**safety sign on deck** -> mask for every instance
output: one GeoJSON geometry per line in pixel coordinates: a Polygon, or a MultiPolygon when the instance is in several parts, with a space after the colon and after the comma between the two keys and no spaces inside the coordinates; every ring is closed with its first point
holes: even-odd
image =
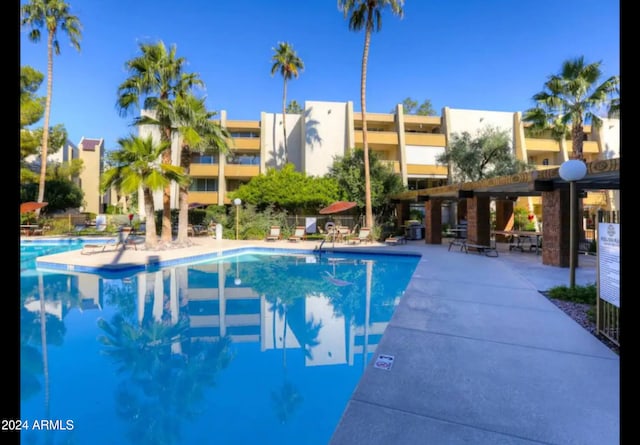
{"type": "Polygon", "coordinates": [[[393,364],[394,357],[395,356],[379,354],[374,363],[374,367],[377,368],[386,370],[390,370],[393,364]]]}

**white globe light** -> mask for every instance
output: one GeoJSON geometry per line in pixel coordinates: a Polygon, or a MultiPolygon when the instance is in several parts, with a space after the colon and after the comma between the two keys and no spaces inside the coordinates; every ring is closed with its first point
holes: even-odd
{"type": "Polygon", "coordinates": [[[237,287],[238,286],[242,283],[240,278],[236,278],[234,281],[234,283],[237,287]]]}
{"type": "Polygon", "coordinates": [[[574,159],[573,160],[569,160],[562,163],[559,169],[559,173],[560,177],[566,181],[576,181],[582,179],[586,175],[587,171],[586,165],[583,161],[574,159]]]}
{"type": "Polygon", "coordinates": [[[240,198],[235,198],[233,202],[235,206],[240,206],[242,202],[240,198]]]}

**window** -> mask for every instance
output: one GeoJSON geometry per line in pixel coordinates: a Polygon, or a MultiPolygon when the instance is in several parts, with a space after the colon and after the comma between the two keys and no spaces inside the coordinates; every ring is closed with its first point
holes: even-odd
{"type": "Polygon", "coordinates": [[[549,165],[549,160],[548,158],[544,158],[542,162],[542,165],[547,166],[549,165]]]}
{"type": "Polygon", "coordinates": [[[260,133],[248,131],[231,131],[230,134],[233,138],[258,138],[260,133]]]}
{"type": "Polygon", "coordinates": [[[258,155],[242,154],[237,153],[235,154],[231,154],[227,155],[227,164],[250,165],[259,165],[260,161],[260,157],[258,155]]]}
{"type": "Polygon", "coordinates": [[[206,153],[192,153],[191,162],[195,164],[218,164],[218,158],[216,154],[210,153],[204,152],[206,153]]]}
{"type": "Polygon", "coordinates": [[[195,192],[218,192],[218,180],[214,178],[192,178],[192,182],[191,182],[189,190],[195,192]]]}

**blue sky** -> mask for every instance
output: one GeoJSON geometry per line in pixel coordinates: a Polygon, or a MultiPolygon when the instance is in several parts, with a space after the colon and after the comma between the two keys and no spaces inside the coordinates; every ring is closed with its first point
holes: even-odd
{"type": "MultiPolygon", "coordinates": [[[[335,0],[241,0],[223,1],[201,0],[68,0],[73,14],[78,15],[83,27],[80,53],[71,47],[65,35],[60,36],[62,54],[54,58],[54,84],[51,124],[64,124],[72,142],[78,143],[82,137],[104,138],[107,149],[117,148],[117,140],[134,131],[130,124],[135,116],[120,117],[115,106],[118,86],[126,79],[125,62],[138,55],[139,43],[163,41],[168,45],[176,44],[177,54],[187,60],[186,71],[198,73],[205,84],[208,107],[212,110],[226,110],[229,120],[259,120],[261,111],[280,112],[283,82],[280,75],[270,76],[272,51],[280,41],[289,42],[306,65],[298,78],[288,82],[287,101],[353,101],[356,112],[360,110],[360,75],[364,33],[351,31],[335,0]]],[[[547,77],[558,72],[563,61],[583,55],[588,62],[602,61],[603,79],[620,73],[620,2],[607,0],[539,0],[532,2],[505,0],[456,0],[452,1],[406,0],[402,20],[385,10],[381,31],[372,35],[367,77],[367,111],[386,113],[408,96],[419,102],[429,99],[439,114],[443,107],[504,111],[523,111],[533,105],[531,97],[541,90],[547,77]]],[[[46,73],[46,40],[33,44],[21,30],[20,62],[46,73]]],[[[46,79],[40,92],[44,96],[46,79]]]]}

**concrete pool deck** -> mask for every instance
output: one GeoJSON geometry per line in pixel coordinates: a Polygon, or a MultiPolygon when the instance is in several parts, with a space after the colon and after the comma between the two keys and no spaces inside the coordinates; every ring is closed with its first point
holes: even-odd
{"type": "MultiPolygon", "coordinates": [[[[620,442],[620,361],[617,355],[539,293],[556,285],[568,285],[569,269],[541,265],[541,256],[534,253],[509,252],[506,245],[498,247],[499,257],[493,258],[471,252],[447,251],[448,245],[430,245],[420,241],[409,241],[406,245],[390,246],[377,243],[345,246],[337,243],[334,250],[355,249],[374,253],[415,252],[422,255],[414,274],[344,412],[329,445],[358,444],[376,445],[403,444],[616,444],[620,442]],[[394,357],[390,369],[377,368],[373,362],[381,354],[394,357]]],[[[44,257],[46,263],[60,266],[125,268],[171,262],[241,247],[313,250],[320,242],[256,241],[215,240],[208,238],[194,238],[192,247],[151,252],[131,249],[82,255],[77,251],[44,257]]],[[[596,257],[580,256],[576,284],[587,284],[596,282],[596,257]]],[[[324,249],[331,250],[334,246],[325,244],[324,249]]]]}

